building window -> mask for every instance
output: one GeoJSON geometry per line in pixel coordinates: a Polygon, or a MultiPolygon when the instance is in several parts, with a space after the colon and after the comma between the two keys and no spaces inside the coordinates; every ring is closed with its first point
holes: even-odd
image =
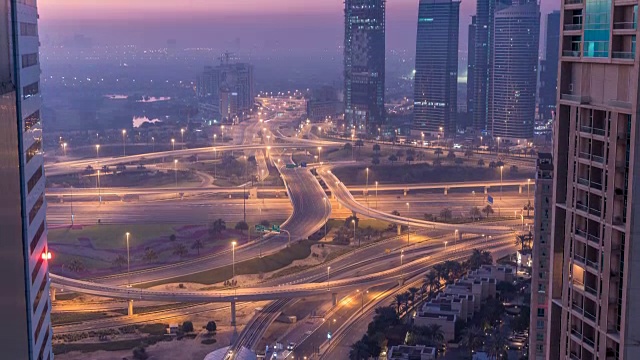
{"type": "Polygon", "coordinates": [[[20,35],[23,36],[38,36],[38,31],[37,24],[32,23],[20,22],[20,35]]]}
{"type": "Polygon", "coordinates": [[[539,341],[543,341],[544,339],[544,334],[540,332],[539,331],[536,335],[536,340],[539,341]]]}
{"type": "Polygon", "coordinates": [[[544,321],[542,320],[537,320],[536,327],[537,325],[537,329],[544,329],[545,325],[544,327],[544,321]]]}
{"type": "Polygon", "coordinates": [[[25,132],[30,130],[31,129],[35,126],[39,125],[40,121],[40,111],[38,110],[32,114],[27,117],[24,121],[24,130],[25,132]]]}
{"type": "Polygon", "coordinates": [[[41,194],[37,201],[36,202],[33,206],[29,213],[29,225],[34,220],[44,203],[44,194],[41,194]]]}
{"type": "Polygon", "coordinates": [[[38,64],[38,56],[37,52],[32,54],[28,54],[22,55],[22,67],[23,69],[29,67],[34,66],[38,64]]]}
{"type": "Polygon", "coordinates": [[[23,99],[27,99],[36,95],[39,93],[39,82],[36,82],[31,84],[24,87],[23,88],[23,99]]]}
{"type": "Polygon", "coordinates": [[[42,177],[43,173],[42,167],[39,167],[33,175],[29,180],[27,186],[28,184],[28,193],[30,193],[37,184],[42,177]]]}
{"type": "Polygon", "coordinates": [[[540,317],[544,317],[545,315],[545,313],[544,308],[541,308],[537,309],[537,316],[540,317]]]}
{"type": "Polygon", "coordinates": [[[41,139],[37,139],[27,150],[26,155],[26,163],[29,163],[31,159],[41,152],[41,149],[42,143],[41,139]]]}

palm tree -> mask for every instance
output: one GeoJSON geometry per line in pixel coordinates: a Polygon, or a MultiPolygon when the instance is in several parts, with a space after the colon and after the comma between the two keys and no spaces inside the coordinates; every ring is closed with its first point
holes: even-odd
{"type": "Polygon", "coordinates": [[[451,209],[447,208],[443,208],[440,212],[440,216],[443,218],[445,222],[449,220],[452,216],[452,212],[451,209]]]}
{"type": "Polygon", "coordinates": [[[215,237],[219,236],[226,228],[226,222],[222,219],[216,219],[209,227],[209,232],[210,236],[215,237]]]}
{"type": "Polygon", "coordinates": [[[506,353],[507,343],[507,339],[502,332],[496,331],[491,335],[488,348],[490,357],[491,356],[494,358],[503,357],[506,353]]]}
{"type": "Polygon", "coordinates": [[[393,301],[393,305],[396,309],[396,312],[399,316],[400,312],[400,309],[402,306],[404,302],[404,294],[395,294],[393,301]]]}
{"type": "Polygon", "coordinates": [[[435,272],[436,271],[429,271],[425,276],[423,280],[423,284],[428,290],[429,294],[431,294],[433,290],[438,284],[438,278],[435,272]]]}
{"type": "Polygon", "coordinates": [[[431,340],[433,345],[437,347],[441,347],[441,346],[444,342],[444,333],[442,329],[441,325],[435,324],[431,324],[426,326],[425,332],[431,340]]]}
{"type": "Polygon", "coordinates": [[[473,352],[482,345],[483,331],[478,327],[474,325],[466,328],[462,332],[461,336],[462,336],[461,340],[462,346],[468,349],[469,353],[469,357],[471,357],[473,352]]]}
{"type": "Polygon", "coordinates": [[[494,211],[491,205],[486,205],[482,210],[483,213],[485,213],[487,218],[489,217],[489,215],[494,213],[494,211]]]}
{"type": "Polygon", "coordinates": [[[121,254],[119,254],[113,261],[113,265],[114,265],[119,268],[122,268],[127,263],[127,259],[121,254]]]}
{"type": "Polygon", "coordinates": [[[412,287],[408,289],[408,290],[412,304],[416,303],[415,302],[415,298],[417,293],[418,293],[419,289],[415,287],[412,287]]]}
{"type": "Polygon", "coordinates": [[[204,248],[204,244],[201,239],[196,239],[190,248],[196,250],[198,255],[200,255],[200,249],[204,248]]]}
{"type": "Polygon", "coordinates": [[[482,214],[481,210],[477,206],[473,206],[470,211],[470,215],[473,221],[477,220],[476,219],[476,218],[480,218],[482,214]]]}
{"type": "Polygon", "coordinates": [[[437,279],[437,284],[439,289],[441,281],[444,280],[446,281],[446,279],[448,272],[447,268],[446,268],[444,263],[440,263],[433,266],[437,279]]]}
{"type": "Polygon", "coordinates": [[[188,250],[184,244],[183,244],[180,243],[175,245],[173,253],[174,255],[178,255],[181,258],[187,255],[188,254],[188,250]]]}
{"type": "Polygon", "coordinates": [[[443,152],[442,148],[437,148],[434,152],[434,153],[437,157],[439,160],[439,158],[443,153],[443,152]]]}

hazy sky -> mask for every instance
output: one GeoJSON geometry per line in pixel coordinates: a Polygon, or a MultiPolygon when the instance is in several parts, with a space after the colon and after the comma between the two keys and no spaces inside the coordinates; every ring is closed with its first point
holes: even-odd
{"type": "MultiPolygon", "coordinates": [[[[284,48],[304,49],[319,48],[330,49],[342,44],[343,0],[39,0],[38,5],[44,32],[40,35],[46,40],[60,41],[76,34],[82,34],[93,38],[99,43],[134,43],[154,45],[164,44],[168,38],[176,38],[182,47],[201,46],[227,46],[232,43],[242,47],[260,50],[264,46],[280,46],[284,48]]],[[[388,49],[410,49],[414,47],[418,0],[387,0],[388,49]]],[[[461,0],[461,48],[466,48],[467,28],[471,16],[475,11],[475,0],[461,0]]],[[[559,7],[558,0],[543,0],[541,12],[543,19],[549,11],[559,7]]]]}

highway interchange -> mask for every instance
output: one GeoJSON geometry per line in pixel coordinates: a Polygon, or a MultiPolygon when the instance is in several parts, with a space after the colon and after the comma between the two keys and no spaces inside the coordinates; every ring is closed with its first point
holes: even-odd
{"type": "MultiPolygon", "coordinates": [[[[512,250],[514,226],[454,225],[425,221],[407,217],[390,215],[388,211],[368,207],[357,201],[352,192],[363,191],[362,187],[347,188],[331,173],[329,166],[319,166],[318,171],[335,199],[330,201],[314,175],[305,168],[288,169],[283,165],[291,161],[282,154],[279,167],[275,161],[276,155],[269,158],[277,168],[285,184],[288,198],[270,199],[260,206],[260,200],[252,199],[247,202],[248,217],[256,216],[255,212],[269,212],[271,217],[288,218],[281,228],[290,232],[294,241],[305,238],[319,230],[332,214],[332,208],[343,207],[359,215],[402,225],[409,224],[413,231],[423,229],[432,235],[449,237],[459,243],[448,248],[442,243],[422,245],[407,251],[405,265],[390,268],[387,259],[399,257],[397,253],[380,254],[380,249],[374,246],[362,250],[358,255],[360,262],[344,259],[337,259],[351,264],[332,263],[336,270],[335,278],[328,281],[324,276],[324,267],[294,275],[292,279],[280,279],[273,283],[257,287],[195,292],[146,290],[122,287],[126,282],[125,275],[116,275],[88,282],[51,275],[52,285],[56,288],[115,298],[172,302],[233,302],[277,300],[265,307],[264,312],[249,323],[235,345],[254,348],[268,326],[291,299],[316,295],[340,293],[410,278],[424,271],[425,267],[448,258],[453,254],[464,257],[481,239],[480,234],[495,236],[484,248],[497,251],[512,250]],[[463,239],[462,234],[476,234],[463,239]]],[[[204,187],[180,190],[194,195],[178,202],[170,200],[129,204],[75,204],[78,223],[93,224],[98,217],[107,223],[145,222],[145,214],[151,214],[155,220],[172,217],[177,221],[205,222],[213,216],[209,209],[216,213],[221,211],[234,217],[243,215],[241,202],[236,199],[212,202],[201,194],[217,193],[227,194],[244,192],[243,188],[223,188],[204,187]],[[138,213],[140,217],[131,217],[131,212],[138,213]]],[[[136,284],[164,280],[230,265],[229,250],[221,253],[166,266],[131,273],[131,283],[136,284]]],[[[259,248],[255,242],[237,248],[235,253],[236,261],[248,260],[264,253],[274,253],[288,245],[289,237],[284,233],[270,237],[259,248]]],[[[109,165],[137,162],[146,159],[185,156],[214,151],[210,148],[171,151],[159,153],[100,159],[100,164],[109,165]]],[[[216,151],[268,151],[264,145],[247,144],[248,135],[259,126],[257,122],[240,131],[241,145],[216,146],[216,151]]],[[[76,173],[95,163],[93,159],[58,163],[47,166],[47,174],[52,175],[76,173]]],[[[284,149],[323,146],[338,146],[342,144],[327,141],[286,139],[280,139],[288,144],[274,144],[270,147],[284,149]]],[[[64,224],[69,215],[66,204],[49,204],[49,223],[64,224]]],[[[121,195],[136,192],[140,194],[163,194],[177,191],[176,189],[105,189],[109,193],[121,195]]],[[[95,196],[95,189],[74,189],[78,195],[95,196]]],[[[48,191],[48,196],[66,196],[65,190],[48,191]]],[[[407,186],[388,186],[380,191],[404,190],[407,186]]],[[[382,195],[380,204],[394,202],[390,195],[382,195]]],[[[431,188],[430,183],[409,190],[431,188]]],[[[497,185],[493,184],[471,184],[480,187],[497,185]]],[[[448,184],[453,187],[470,184],[448,184]]],[[[264,188],[265,192],[279,190],[264,188]]],[[[221,304],[216,308],[229,309],[221,304]]]]}

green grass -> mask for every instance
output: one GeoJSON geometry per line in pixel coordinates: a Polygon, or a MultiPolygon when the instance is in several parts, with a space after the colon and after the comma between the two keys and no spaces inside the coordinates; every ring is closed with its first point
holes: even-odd
{"type": "MultiPolygon", "coordinates": [[[[375,230],[383,231],[387,229],[390,223],[374,219],[360,219],[358,227],[360,229],[364,229],[368,227],[372,227],[375,230]]],[[[344,225],[346,221],[339,219],[330,219],[327,224],[328,230],[338,228],[344,225]]]]}
{"type": "MultiPolygon", "coordinates": [[[[311,254],[311,247],[315,242],[306,240],[294,244],[290,247],[282,250],[274,254],[260,258],[256,258],[235,264],[235,274],[240,275],[265,273],[278,270],[290,265],[293,261],[303,259],[307,257],[311,254]]],[[[210,285],[231,279],[232,275],[232,266],[226,266],[207,271],[160,281],[153,282],[140,285],[140,287],[145,288],[170,283],[197,283],[206,285],[210,285]]]]}
{"type": "Polygon", "coordinates": [[[119,315],[111,314],[107,313],[109,312],[99,311],[101,312],[51,312],[51,321],[54,326],[64,325],[68,324],[94,320],[103,319],[114,317],[119,315]]]}
{"type": "MultiPolygon", "coordinates": [[[[486,167],[477,167],[474,162],[469,162],[464,166],[451,165],[446,162],[441,167],[434,167],[428,164],[414,164],[410,165],[400,162],[394,165],[387,164],[375,166],[366,165],[364,164],[346,167],[340,167],[333,170],[334,174],[347,185],[363,185],[367,182],[366,169],[369,166],[369,180],[370,192],[374,189],[373,184],[377,181],[382,184],[387,183],[402,183],[406,184],[430,182],[432,183],[445,182],[478,181],[500,181],[500,173],[499,169],[493,169],[486,167]]],[[[506,171],[504,173],[504,180],[521,179],[533,176],[532,173],[521,171],[516,174],[506,171]]]]}
{"type": "Polygon", "coordinates": [[[55,355],[59,355],[74,351],[78,351],[84,353],[88,353],[102,350],[105,351],[119,351],[130,350],[142,344],[151,345],[166,339],[165,335],[154,335],[139,339],[125,340],[94,343],[71,343],[53,344],[53,351],[55,355]]]}
{"type": "Polygon", "coordinates": [[[123,249],[126,245],[126,240],[125,236],[126,232],[130,232],[130,246],[134,246],[142,244],[148,240],[164,236],[168,236],[175,233],[171,225],[165,224],[131,224],[126,226],[120,225],[101,225],[85,226],[80,230],[71,229],[67,228],[50,230],[48,234],[48,239],[50,243],[74,244],[78,244],[77,238],[90,238],[95,249],[123,249]]]}

